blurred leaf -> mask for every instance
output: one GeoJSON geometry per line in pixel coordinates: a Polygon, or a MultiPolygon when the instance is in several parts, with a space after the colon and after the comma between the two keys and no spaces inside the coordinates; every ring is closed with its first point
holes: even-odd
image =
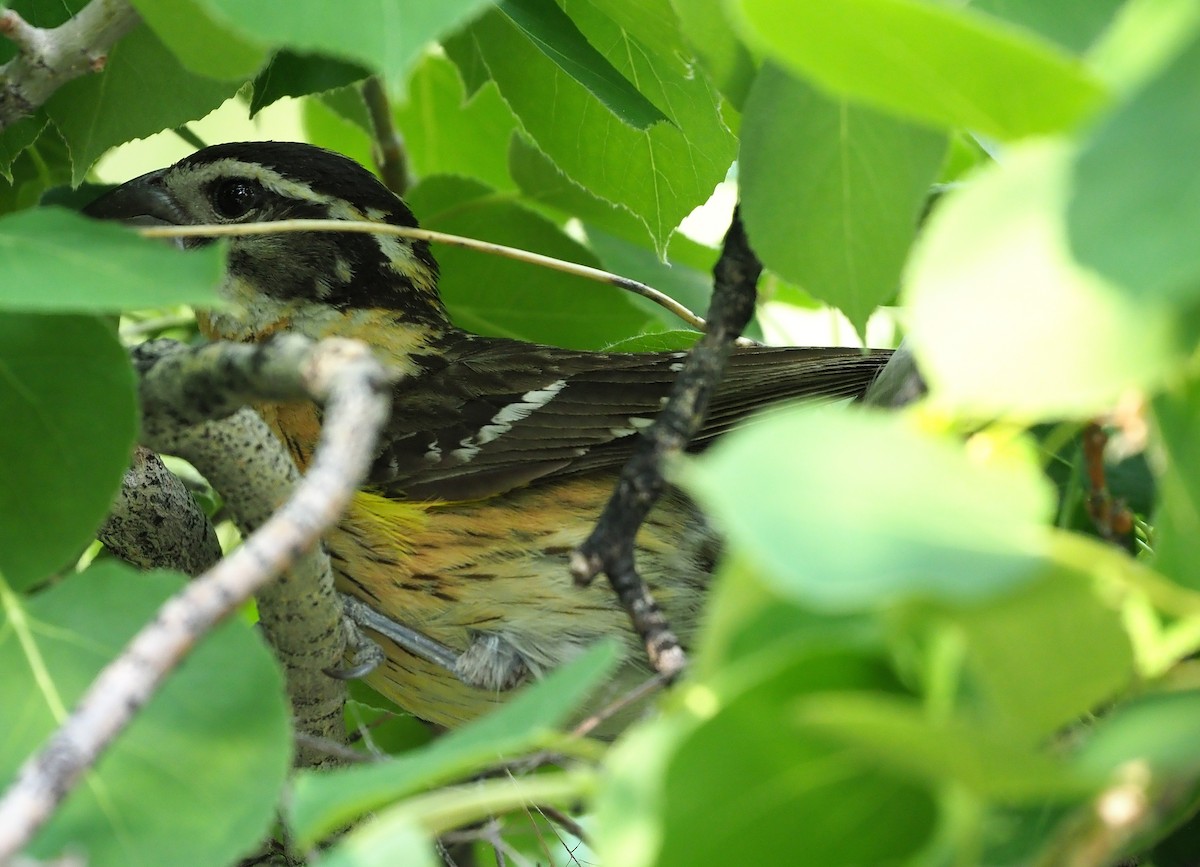
{"type": "Polygon", "coordinates": [[[738,0],[748,36],[778,61],[833,92],[887,110],[947,128],[959,127],[1006,139],[1070,129],[1079,125],[1104,104],[1106,92],[1078,60],[1042,38],[993,18],[956,5],[907,0],[738,0]]]}
{"type": "Polygon", "coordinates": [[[130,0],[142,19],[171,51],[184,67],[195,74],[217,79],[232,79],[240,82],[260,69],[267,59],[267,51],[263,44],[240,38],[220,16],[213,16],[211,8],[202,0],[130,0]]]}
{"type": "Polygon", "coordinates": [[[267,106],[284,97],[296,97],[323,92],[346,86],[366,78],[370,72],[358,64],[318,55],[309,55],[283,50],[275,54],[254,80],[252,96],[250,102],[250,113],[252,117],[267,106]]]}
{"type": "Polygon", "coordinates": [[[1039,0],[970,0],[970,5],[974,8],[1026,28],[1054,41],[1076,54],[1085,50],[1108,25],[1124,3],[1124,0],[1059,0],[1049,3],[1039,0]]]}
{"type": "Polygon", "coordinates": [[[1200,420],[1200,381],[1194,376],[1172,386],[1154,398],[1151,407],[1160,459],[1156,468],[1160,494],[1159,506],[1153,517],[1156,532],[1153,566],[1175,581],[1194,590],[1200,590],[1200,439],[1195,435],[1200,420]]]}
{"type": "Polygon", "coordinates": [[[806,697],[797,702],[796,717],[801,738],[815,737],[852,747],[866,767],[874,767],[880,763],[901,773],[926,778],[930,784],[958,782],[982,797],[1007,802],[1081,798],[1095,790],[1104,779],[1103,775],[1086,775],[1057,760],[1031,750],[1030,745],[987,728],[972,726],[953,719],[930,720],[914,701],[880,694],[846,694],[806,697]]]}
{"type": "Polygon", "coordinates": [[[640,92],[670,120],[641,130],[632,128],[550,60],[510,20],[497,10],[486,14],[465,31],[446,42],[446,50],[462,71],[470,93],[474,91],[483,70],[491,78],[527,133],[567,176],[596,196],[622,204],[643,222],[660,251],[674,228],[692,209],[706,201],[716,184],[723,179],[734,156],[734,140],[720,115],[718,97],[701,77],[680,73],[677,58],[664,56],[638,40],[591,4],[574,4],[571,11],[574,24],[626,79],[638,82],[640,92]]]}
{"type": "Polygon", "coordinates": [[[1123,93],[1140,87],[1157,74],[1183,50],[1200,29],[1200,5],[1188,0],[1128,0],[1111,26],[1088,52],[1089,65],[1115,89],[1123,93]]]}
{"type": "MultiPolygon", "coordinates": [[[[615,287],[476,251],[446,246],[436,251],[442,267],[441,292],[457,325],[475,332],[576,348],[598,349],[641,330],[650,319],[630,301],[628,294],[615,287]]],[[[407,200],[426,228],[499,243],[594,267],[599,264],[590,253],[543,218],[478,183],[461,178],[437,177],[427,179],[411,190],[407,200]]]]}
{"type": "Polygon", "coordinates": [[[640,130],[669,119],[644,96],[599,52],[590,44],[574,23],[553,0],[500,0],[498,8],[515,26],[528,43],[542,53],[560,71],[582,86],[597,100],[626,124],[640,130]]]}
{"type": "Polygon", "coordinates": [[[1007,149],[1004,162],[979,171],[965,187],[948,193],[933,212],[910,261],[902,297],[918,362],[938,403],[981,416],[1012,414],[1025,419],[1089,417],[1106,411],[1129,390],[1152,387],[1172,371],[1186,349],[1177,315],[1167,308],[1129,297],[1073,263],[1067,250],[1065,216],[1071,148],[1061,141],[1042,141],[1007,149]]]}
{"type": "Polygon", "coordinates": [[[764,575],[784,596],[825,611],[844,612],[875,608],[912,596],[960,601],[984,599],[1029,580],[1046,541],[1044,524],[1052,508],[1052,494],[1033,457],[1022,449],[990,444],[969,450],[954,441],[920,433],[907,418],[808,406],[775,411],[724,438],[701,457],[682,467],[679,479],[719,521],[736,550],[764,568],[764,575]]]}
{"type": "Polygon", "coordinates": [[[393,113],[397,126],[402,132],[414,175],[419,178],[435,174],[456,174],[479,179],[496,189],[513,189],[507,166],[508,142],[518,123],[494,86],[488,83],[468,98],[456,67],[443,56],[427,55],[415,71],[408,85],[406,101],[395,108],[393,113]]]}
{"type": "MultiPolygon", "coordinates": [[[[966,646],[966,661],[976,688],[986,702],[977,715],[981,723],[1022,737],[1028,743],[1037,743],[1101,705],[1131,683],[1134,677],[1133,654],[1120,611],[1106,602],[1102,590],[1091,577],[1063,567],[1045,569],[1035,581],[982,606],[964,607],[946,613],[961,632],[966,646]],[[1060,624],[1071,623],[1070,634],[1064,635],[1060,624]]],[[[1125,557],[1124,553],[1109,548],[1113,557],[1125,557]]]]}
{"type": "Polygon", "coordinates": [[[321,53],[361,63],[380,72],[391,87],[398,87],[427,44],[452,31],[490,4],[492,0],[440,0],[436,4],[418,0],[345,0],[333,6],[321,0],[292,0],[284,10],[274,0],[196,0],[241,36],[266,45],[287,48],[303,53],[321,53]]]}
{"type": "MultiPolygon", "coordinates": [[[[674,261],[664,262],[647,246],[637,244],[589,226],[585,226],[587,242],[606,271],[637,280],[670,296],[698,315],[704,317],[712,292],[711,264],[708,270],[700,271],[674,261]]],[[[648,300],[632,295],[632,301],[670,329],[686,329],[686,325],[672,313],[648,300]]],[[[681,247],[691,244],[684,236],[678,234],[672,238],[669,255],[681,247]]],[[[703,248],[703,252],[708,254],[711,263],[716,263],[717,251],[703,248]]]]}
{"type": "Polygon", "coordinates": [[[746,100],[739,171],[744,222],[755,250],[765,265],[846,314],[861,335],[874,309],[894,296],[930,185],[936,180],[946,149],[946,136],[863,107],[830,98],[770,64],[762,69],[746,100]]]}
{"type": "MultiPolygon", "coordinates": [[[[251,850],[269,831],[289,768],[291,735],[281,672],[258,632],[237,617],[210,634],[168,679],[39,834],[29,853],[38,858],[60,857],[64,852],[84,852],[92,867],[162,864],[228,865],[251,850]]],[[[61,709],[73,705],[96,674],[185,582],[183,576],[162,573],[138,574],[120,564],[104,563],[60,583],[25,603],[10,596],[0,615],[0,690],[0,705],[5,708],[5,734],[0,740],[0,788],[6,787],[20,763],[58,726],[61,709]]]]}
{"type": "Polygon", "coordinates": [[[373,169],[375,162],[373,151],[373,139],[370,133],[360,125],[336,110],[321,96],[314,95],[303,100],[301,114],[306,140],[310,143],[335,151],[349,157],[362,165],[373,169]]]}
{"type": "Polygon", "coordinates": [[[330,772],[302,771],[296,780],[288,818],[299,845],[305,848],[357,817],[406,796],[488,768],[521,753],[546,744],[556,730],[616,668],[619,656],[615,642],[604,642],[521,691],[496,711],[391,762],[350,768],[330,772]]]}
{"type": "Polygon", "coordinates": [[[1195,736],[1197,720],[1200,716],[1200,691],[1189,690],[1143,697],[1116,708],[1096,724],[1076,758],[1079,768],[1092,773],[1111,774],[1132,762],[1144,763],[1155,779],[1190,779],[1200,772],[1200,747],[1195,736]]]}
{"type": "Polygon", "coordinates": [[[217,304],[216,290],[223,268],[223,244],[185,252],[159,241],[141,238],[124,226],[88,219],[60,208],[40,208],[0,218],[0,256],[4,256],[4,268],[0,275],[0,309],[35,311],[114,311],[124,308],[155,307],[181,303],[217,304]]]}
{"type": "Polygon", "coordinates": [[[1194,302],[1200,295],[1200,255],[1192,228],[1200,218],[1200,183],[1194,172],[1195,153],[1200,146],[1200,120],[1192,109],[1200,98],[1200,38],[1193,39],[1183,52],[1143,89],[1105,118],[1079,152],[1074,177],[1074,195],[1068,207],[1068,231],[1073,251],[1084,265],[1093,267],[1136,299],[1194,302]]]}
{"type": "Polygon", "coordinates": [[[755,74],[755,63],[749,52],[737,37],[727,16],[723,0],[671,0],[671,4],[679,19],[679,26],[704,64],[713,82],[737,109],[741,110],[755,74]]]}
{"type": "Polygon", "coordinates": [[[45,109],[69,145],[73,164],[72,184],[80,183],[94,162],[109,148],[133,139],[178,126],[206,115],[236,93],[241,82],[219,81],[190,73],[148,27],[138,27],[114,45],[108,54],[104,73],[74,79],[58,90],[46,104],[45,109]]]}
{"type": "Polygon", "coordinates": [[[0,571],[10,584],[23,589],[72,562],[91,539],[109,507],[129,460],[136,432],[136,406],[133,375],[127,355],[110,329],[98,319],[80,316],[44,316],[1,313],[0,322],[0,438],[0,571]]]}
{"type": "Polygon", "coordinates": [[[398,867],[440,867],[446,862],[437,856],[429,835],[407,816],[393,818],[386,815],[355,828],[320,857],[317,867],[398,867]]]}
{"type": "Polygon", "coordinates": [[[773,864],[784,851],[803,852],[806,864],[855,865],[897,863],[927,842],[934,829],[936,810],[931,794],[924,787],[911,784],[862,759],[852,751],[797,727],[791,710],[798,695],[811,695],[816,703],[829,691],[896,688],[889,672],[875,658],[847,653],[782,654],[774,667],[756,664],[758,679],[685,735],[670,758],[662,788],[660,852],[652,863],[659,865],[773,864]]]}
{"type": "Polygon", "coordinates": [[[724,670],[740,671],[739,665],[753,666],[758,663],[745,661],[761,654],[760,659],[779,652],[779,648],[786,646],[792,654],[835,650],[882,653],[885,645],[882,624],[870,614],[858,613],[833,615],[803,607],[785,595],[746,558],[735,553],[725,557],[709,589],[705,617],[695,651],[694,672],[710,684],[724,670]]]}

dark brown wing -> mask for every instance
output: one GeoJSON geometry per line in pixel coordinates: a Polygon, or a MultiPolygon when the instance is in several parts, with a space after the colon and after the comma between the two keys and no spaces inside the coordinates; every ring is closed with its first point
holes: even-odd
{"type": "MultiPolygon", "coordinates": [[[[462,335],[448,343],[435,368],[396,386],[392,419],[384,435],[385,446],[367,482],[391,496],[413,499],[468,500],[491,496],[547,478],[619,465],[627,459],[639,431],[649,425],[660,409],[686,353],[621,354],[571,351],[500,339],[462,335]]],[[[891,353],[831,348],[748,348],[735,351],[696,443],[713,438],[753,410],[783,399],[807,396],[860,397],[891,353]]]]}

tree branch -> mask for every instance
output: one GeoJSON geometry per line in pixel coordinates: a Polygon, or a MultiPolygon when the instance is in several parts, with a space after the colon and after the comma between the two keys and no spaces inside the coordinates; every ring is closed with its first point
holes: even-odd
{"type": "Polygon", "coordinates": [[[736,209],[720,256],[714,268],[714,291],[708,312],[706,332],[689,353],[665,405],[623,469],[615,489],[590,536],[572,554],[571,572],[578,583],[587,584],[603,570],[629,615],[655,670],[668,678],[680,673],[686,662],[683,650],[636,568],[634,550],[635,535],[666,487],[661,468],[667,458],[683,451],[703,421],[711,397],[724,372],[726,360],[754,310],[756,287],[762,267],[750,246],[736,209]]]}
{"type": "Polygon", "coordinates": [[[141,568],[171,568],[193,577],[211,568],[221,557],[220,545],[211,523],[182,482],[170,472],[154,452],[140,446],[135,451],[113,506],[97,535],[107,548],[123,560],[141,568]]]}
{"type": "Polygon", "coordinates": [[[0,67],[0,132],[16,121],[32,113],[45,103],[56,90],[69,81],[87,73],[101,71],[107,60],[107,53],[117,41],[137,25],[141,19],[126,0],[94,0],[59,27],[49,29],[33,27],[11,8],[0,13],[0,32],[17,46],[18,54],[0,67]]]}
{"type": "Polygon", "coordinates": [[[388,415],[387,375],[365,346],[354,341],[330,340],[316,345],[304,338],[289,334],[270,343],[252,346],[222,344],[193,350],[164,347],[162,340],[139,350],[144,411],[151,440],[173,426],[157,421],[166,418],[188,421],[228,412],[240,402],[237,394],[265,393],[273,400],[312,398],[327,405],[322,437],[310,469],[291,496],[240,548],[163,604],[156,617],[136,635],[122,653],[99,674],[67,720],[21,768],[15,781],[0,800],[0,864],[13,858],[152,695],[167,675],[206,633],[318,541],[320,534],[337,520],[372,461],[377,434],[388,415]],[[184,374],[192,358],[206,358],[209,368],[191,376],[184,374]],[[226,387],[220,394],[212,391],[220,383],[226,387]]]}
{"type": "Polygon", "coordinates": [[[402,137],[393,120],[390,103],[379,76],[373,74],[362,83],[362,93],[370,115],[377,150],[376,161],[381,178],[387,187],[399,196],[404,196],[409,184],[407,155],[402,137]]]}

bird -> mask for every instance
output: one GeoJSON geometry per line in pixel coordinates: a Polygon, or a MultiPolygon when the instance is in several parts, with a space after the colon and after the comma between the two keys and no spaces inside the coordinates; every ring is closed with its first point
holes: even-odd
{"type": "MultiPolygon", "coordinates": [[[[577,588],[569,575],[569,557],[590,531],[634,445],[661,407],[685,356],[679,352],[628,353],[574,350],[467,332],[454,324],[438,292],[439,267],[427,242],[379,234],[285,232],[231,237],[220,293],[226,306],[196,313],[200,330],[209,339],[258,343],[282,332],[363,340],[394,374],[393,410],[367,477],[341,521],[325,538],[339,587],[373,617],[366,629],[384,650],[385,662],[364,676],[369,685],[412,715],[443,728],[461,725],[503,702],[513,688],[557,668],[606,635],[619,638],[624,659],[617,681],[633,683],[645,668],[644,653],[613,593],[601,583],[577,588]]],[[[238,142],[214,145],[118,186],[83,210],[92,217],[187,226],[318,218],[415,227],[418,221],[405,203],[359,163],[337,153],[298,142],[238,142]]],[[[859,398],[888,358],[888,352],[824,347],[736,348],[692,447],[701,448],[754,412],[776,402],[800,397],[859,398]]],[[[719,533],[684,494],[670,488],[636,536],[637,566],[685,645],[692,637],[720,549],[719,533]]],[[[311,460],[321,421],[319,407],[296,403],[260,405],[259,410],[302,471],[311,460]]],[[[182,246],[202,246],[212,239],[191,237],[182,246]]]]}

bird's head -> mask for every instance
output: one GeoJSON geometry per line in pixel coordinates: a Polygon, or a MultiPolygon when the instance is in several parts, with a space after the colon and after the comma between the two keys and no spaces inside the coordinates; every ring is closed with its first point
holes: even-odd
{"type": "MultiPolygon", "coordinates": [[[[146,224],[200,225],[315,219],[361,221],[414,227],[418,224],[409,208],[369,172],[348,157],[306,144],[283,142],[246,142],[210,146],[166,168],[151,172],[117,187],[83,209],[89,216],[146,224]]],[[[218,336],[231,337],[239,320],[251,335],[302,322],[313,310],[345,315],[364,310],[383,310],[416,327],[442,328],[447,318],[437,288],[438,267],[425,242],[384,235],[309,231],[231,237],[227,273],[222,292],[236,309],[221,316],[229,328],[213,327],[218,336]]],[[[183,246],[211,243],[211,239],[191,238],[183,246]]]]}

